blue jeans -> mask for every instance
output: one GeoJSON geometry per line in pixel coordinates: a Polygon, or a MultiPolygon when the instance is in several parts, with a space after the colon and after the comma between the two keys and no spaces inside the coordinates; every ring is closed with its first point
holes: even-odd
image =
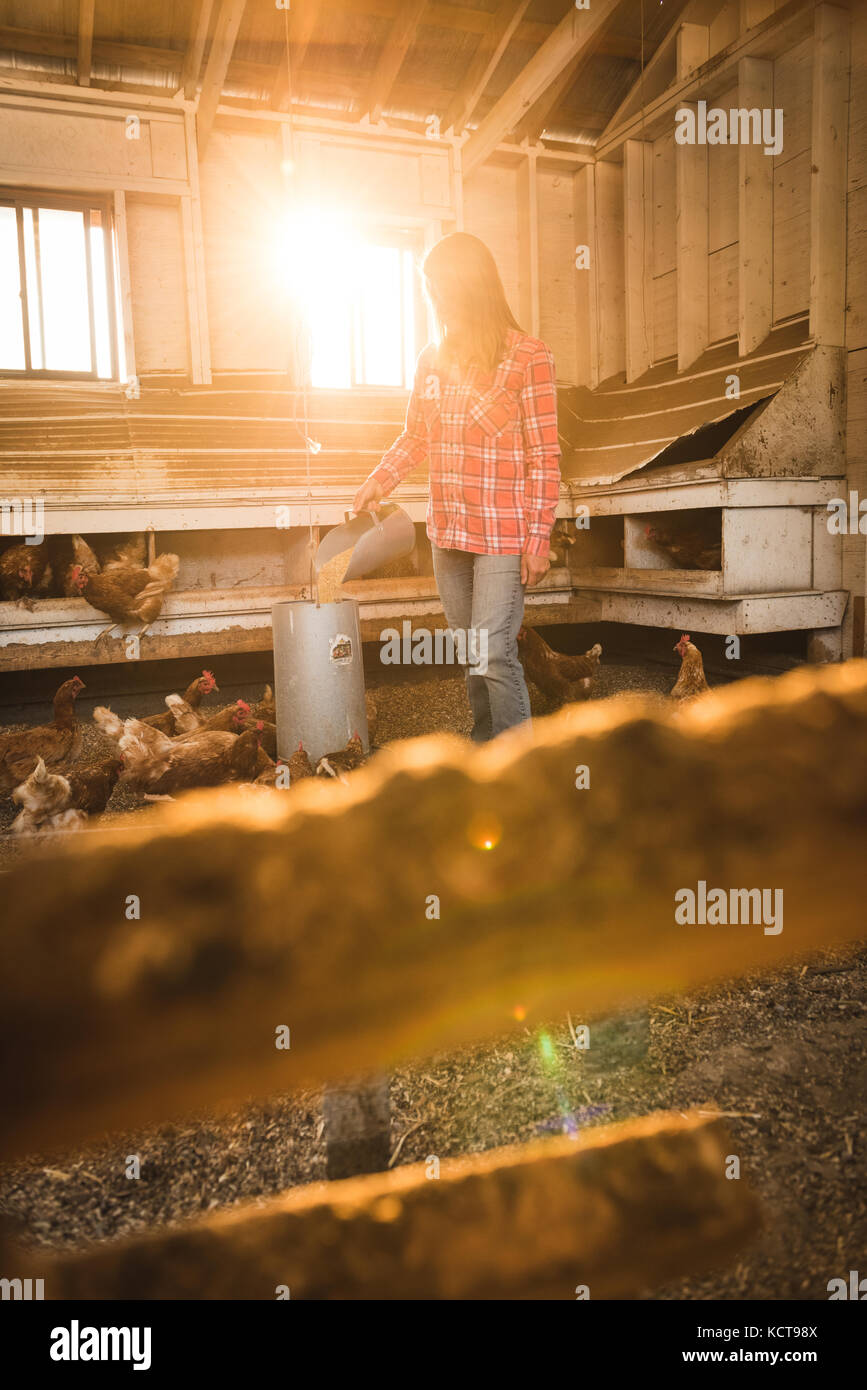
{"type": "Polygon", "coordinates": [[[443,549],[432,545],[434,574],[448,624],[453,631],[474,632],[486,642],[486,668],[484,674],[474,674],[469,666],[466,675],[467,691],[473,718],[472,740],[476,742],[488,741],[504,731],[530,719],[530,704],[522,666],[518,654],[517,635],[523,620],[524,593],[520,578],[521,555],[476,554],[456,549],[443,549]]]}

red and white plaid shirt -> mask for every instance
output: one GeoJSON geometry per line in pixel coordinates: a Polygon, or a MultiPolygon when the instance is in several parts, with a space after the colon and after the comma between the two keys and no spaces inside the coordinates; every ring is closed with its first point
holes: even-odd
{"type": "Polygon", "coordinates": [[[431,481],[426,530],[434,545],[481,554],[528,554],[547,557],[558,502],[560,480],[556,390],[553,356],[543,342],[510,329],[505,356],[494,372],[461,382],[436,365],[436,350],[431,344],[420,354],[403,432],[371,475],[387,495],[414,469],[429,459],[431,481]]]}

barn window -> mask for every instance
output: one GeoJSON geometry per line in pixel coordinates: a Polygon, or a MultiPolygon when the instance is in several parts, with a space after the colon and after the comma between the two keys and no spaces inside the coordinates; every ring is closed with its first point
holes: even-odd
{"type": "Polygon", "coordinates": [[[417,267],[423,248],[422,233],[398,228],[361,228],[345,220],[319,212],[294,219],[281,252],[289,289],[307,322],[310,341],[310,377],[313,387],[336,389],[359,387],[411,388],[416,358],[425,341],[426,315],[417,267]]]}
{"type": "Polygon", "coordinates": [[[119,375],[112,225],[108,205],[99,200],[20,196],[0,197],[0,374],[116,380],[119,375]]]}

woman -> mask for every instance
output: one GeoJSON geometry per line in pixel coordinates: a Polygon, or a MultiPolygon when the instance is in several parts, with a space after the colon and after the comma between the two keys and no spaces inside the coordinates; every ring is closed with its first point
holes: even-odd
{"type": "Polygon", "coordinates": [[[354,511],[373,510],[415,468],[429,458],[431,483],[426,529],[432,544],[435,578],[450,630],[468,634],[468,650],[487,654],[476,673],[469,664],[466,680],[476,742],[486,741],[530,718],[528,693],[518,653],[517,636],[523,620],[523,587],[535,585],[548,569],[549,544],[559,495],[559,450],[554,362],[548,347],[522,333],[510,311],[494,259],[485,245],[473,235],[457,233],[446,236],[428,253],[423,266],[425,286],[437,325],[437,340],[420,353],[404,431],[360,489],[354,500],[354,511]]]}

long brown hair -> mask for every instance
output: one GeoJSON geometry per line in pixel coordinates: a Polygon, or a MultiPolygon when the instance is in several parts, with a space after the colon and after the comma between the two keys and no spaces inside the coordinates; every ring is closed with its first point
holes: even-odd
{"type": "Polygon", "coordinates": [[[422,267],[426,291],[436,320],[439,358],[442,365],[456,367],[464,373],[477,369],[486,372],[493,371],[504,355],[508,330],[521,330],[509,307],[496,263],[488,247],[478,237],[460,231],[445,236],[428,252],[422,267]]]}

